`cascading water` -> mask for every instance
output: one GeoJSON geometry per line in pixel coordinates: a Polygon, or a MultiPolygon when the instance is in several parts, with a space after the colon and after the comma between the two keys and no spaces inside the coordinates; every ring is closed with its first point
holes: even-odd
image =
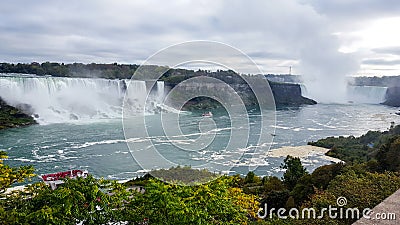
{"type": "MultiPolygon", "coordinates": [[[[370,104],[379,104],[385,101],[386,91],[387,91],[387,87],[372,86],[356,86],[348,85],[346,89],[346,101],[348,102],[341,102],[344,103],[349,103],[370,104]]],[[[307,88],[304,84],[300,84],[302,95],[305,97],[311,97],[308,94],[307,88]]]]}
{"type": "Polygon", "coordinates": [[[372,86],[348,86],[347,88],[347,92],[348,100],[355,103],[356,103],[379,104],[385,101],[386,91],[387,91],[387,87],[372,86]]]}
{"type": "MultiPolygon", "coordinates": [[[[34,115],[40,124],[59,123],[75,121],[84,121],[102,119],[120,118],[122,114],[122,103],[125,93],[131,107],[136,109],[140,108],[140,104],[146,101],[146,96],[148,92],[145,81],[112,80],[106,79],[78,78],[38,77],[4,76],[6,77],[0,77],[0,97],[11,105],[24,108],[34,115]],[[134,85],[127,90],[127,85],[134,85]]],[[[157,96],[150,99],[153,101],[161,102],[163,98],[163,82],[157,81],[157,93],[150,93],[150,96],[157,96]]]]}
{"type": "Polygon", "coordinates": [[[309,96],[308,95],[308,91],[305,85],[301,83],[298,85],[300,85],[301,91],[301,95],[304,97],[311,97],[309,96]]]}
{"type": "Polygon", "coordinates": [[[162,102],[163,98],[164,98],[165,94],[164,82],[158,81],[157,82],[157,98],[158,102],[162,102]]]}

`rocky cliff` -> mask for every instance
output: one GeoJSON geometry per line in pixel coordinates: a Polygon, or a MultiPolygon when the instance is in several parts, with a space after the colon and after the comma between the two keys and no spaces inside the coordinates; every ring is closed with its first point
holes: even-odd
{"type": "Polygon", "coordinates": [[[400,86],[396,86],[398,87],[390,87],[387,89],[386,96],[386,101],[382,104],[395,107],[400,107],[400,86]]]}
{"type": "Polygon", "coordinates": [[[272,91],[274,96],[276,107],[283,106],[289,106],[310,105],[317,104],[317,102],[311,99],[302,96],[300,84],[284,83],[279,83],[269,82],[272,91]]]}
{"type": "Polygon", "coordinates": [[[9,105],[4,101],[0,98],[0,129],[10,128],[17,127],[25,126],[29,125],[34,124],[36,123],[34,119],[30,116],[25,113],[21,110],[16,108],[9,105]]]}
{"type": "MultiPolygon", "coordinates": [[[[269,81],[276,107],[295,106],[316,104],[317,102],[311,99],[306,98],[301,95],[301,90],[300,85],[296,84],[286,83],[278,83],[269,81]]],[[[219,94],[215,92],[230,91],[226,90],[227,86],[222,84],[208,83],[201,83],[203,84],[195,83],[183,83],[179,85],[181,93],[189,93],[194,90],[206,89],[206,93],[207,91],[211,96],[219,94]]],[[[257,105],[257,100],[254,95],[249,86],[243,83],[231,83],[229,84],[240,97],[243,102],[246,106],[253,106],[257,105]]],[[[187,109],[198,109],[215,108],[221,106],[220,104],[207,98],[202,97],[198,97],[193,99],[186,104],[184,108],[187,109]]],[[[173,98],[175,101],[180,102],[186,97],[184,94],[174,94],[173,98]]],[[[177,84],[169,83],[165,83],[168,90],[172,88],[177,84]]],[[[268,91],[266,90],[264,95],[268,95],[268,91]]]]}

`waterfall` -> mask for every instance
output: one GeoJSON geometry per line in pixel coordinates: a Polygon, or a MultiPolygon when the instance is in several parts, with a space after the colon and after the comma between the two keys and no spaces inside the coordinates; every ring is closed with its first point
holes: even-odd
{"type": "Polygon", "coordinates": [[[303,83],[301,83],[299,84],[301,91],[301,95],[304,97],[311,97],[309,96],[308,95],[308,91],[306,87],[303,83]]]}
{"type": "MultiPolygon", "coordinates": [[[[342,102],[345,103],[349,103],[370,104],[379,104],[385,101],[387,87],[373,86],[356,86],[348,85],[346,91],[346,102],[342,102]]],[[[301,88],[301,90],[302,96],[307,97],[311,97],[308,94],[307,87],[303,84],[299,84],[301,88]]]]}
{"type": "Polygon", "coordinates": [[[164,82],[162,81],[157,81],[157,98],[158,102],[162,102],[162,101],[164,98],[165,94],[164,91],[165,93],[164,82]]]}
{"type": "MultiPolygon", "coordinates": [[[[122,114],[122,102],[125,95],[131,107],[138,108],[144,104],[146,100],[146,94],[151,91],[146,89],[146,81],[115,80],[92,78],[71,78],[49,77],[4,76],[0,78],[0,97],[4,99],[10,105],[23,108],[34,116],[40,124],[59,123],[75,121],[88,121],[100,119],[105,119],[120,118],[122,114]],[[134,85],[128,89],[127,85],[134,85]]],[[[160,90],[164,87],[164,83],[158,80],[157,85],[156,101],[162,101],[164,90],[160,90]]]]}
{"type": "Polygon", "coordinates": [[[126,82],[128,83],[126,93],[126,98],[124,102],[124,107],[127,107],[128,110],[129,108],[130,114],[141,113],[143,108],[144,107],[146,103],[147,93],[147,89],[145,81],[133,80],[126,82]]]}
{"type": "Polygon", "coordinates": [[[377,104],[379,104],[385,101],[386,91],[387,91],[387,87],[372,86],[348,86],[347,89],[347,95],[348,101],[355,103],[377,104]]]}

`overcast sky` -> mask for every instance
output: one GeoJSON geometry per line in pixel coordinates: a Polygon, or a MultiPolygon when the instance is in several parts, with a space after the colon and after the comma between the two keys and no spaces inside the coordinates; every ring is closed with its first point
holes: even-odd
{"type": "MultiPolygon", "coordinates": [[[[140,63],[157,51],[170,45],[192,40],[209,40],[222,42],[234,46],[253,58],[265,73],[288,73],[291,65],[294,73],[325,73],[334,69],[338,73],[349,75],[400,75],[400,0],[299,0],[221,1],[209,0],[203,1],[109,0],[72,0],[68,1],[48,0],[12,0],[2,1],[0,9],[0,62],[42,62],[46,61],[95,63],[140,63]]],[[[242,73],[254,73],[243,64],[242,73]]]]}

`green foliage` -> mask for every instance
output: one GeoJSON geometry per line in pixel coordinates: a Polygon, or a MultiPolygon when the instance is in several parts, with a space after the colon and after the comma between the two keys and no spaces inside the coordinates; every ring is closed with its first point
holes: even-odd
{"type": "MultiPolygon", "coordinates": [[[[269,209],[297,207],[300,211],[302,207],[312,207],[317,210],[330,206],[336,206],[336,199],[341,196],[346,197],[347,201],[346,207],[372,208],[400,188],[400,176],[398,172],[380,171],[389,170],[398,171],[398,154],[400,143],[397,127],[393,127],[390,131],[381,134],[375,144],[379,146],[378,152],[374,157],[380,156],[380,160],[373,159],[360,164],[333,164],[320,167],[308,175],[299,158],[287,156],[281,167],[286,169],[282,179],[275,177],[265,177],[261,179],[251,171],[243,178],[238,175],[232,176],[221,176],[214,180],[198,186],[183,186],[176,183],[166,183],[155,179],[150,175],[122,184],[91,177],[66,180],[64,185],[54,190],[41,183],[33,184],[23,191],[0,195],[0,221],[5,224],[76,224],[80,222],[84,224],[104,224],[125,221],[135,224],[139,224],[147,221],[151,224],[351,224],[354,220],[310,219],[304,220],[280,219],[275,216],[262,220],[256,219],[259,205],[258,198],[263,205],[267,204],[269,209]]],[[[170,181],[187,177],[190,183],[195,178],[200,181],[205,175],[215,175],[206,171],[194,170],[189,167],[179,167],[157,171],[170,181]]],[[[10,168],[0,162],[0,179],[10,179],[1,184],[4,190],[12,184],[30,177],[33,172],[33,168],[10,168]],[[17,172],[21,169],[28,172],[17,172]]],[[[358,140],[354,143],[365,142],[377,137],[376,133],[369,133],[364,140],[358,140]]],[[[6,157],[5,152],[0,152],[0,159],[6,157]]]]}
{"type": "Polygon", "coordinates": [[[262,203],[261,205],[267,204],[269,208],[285,208],[286,206],[287,201],[290,196],[289,190],[285,189],[281,191],[273,191],[269,192],[265,198],[260,202],[262,203]]]}
{"type": "Polygon", "coordinates": [[[250,171],[245,177],[244,181],[246,184],[255,183],[260,183],[261,180],[260,179],[253,171],[250,171]]]}
{"type": "MultiPolygon", "coordinates": [[[[221,103],[211,98],[205,97],[196,97],[192,99],[184,104],[182,108],[184,110],[192,111],[197,110],[208,110],[220,108],[218,109],[223,110],[224,108],[221,103]]],[[[184,96],[179,96],[182,97],[186,97],[184,96]]],[[[179,101],[177,98],[176,101],[179,101]]]]}
{"type": "Polygon", "coordinates": [[[8,195],[6,199],[2,203],[3,208],[10,214],[14,216],[16,224],[22,223],[45,224],[76,224],[80,222],[84,224],[105,224],[109,222],[117,222],[123,219],[120,211],[115,209],[122,209],[124,201],[129,200],[130,193],[120,184],[113,182],[101,180],[97,180],[91,176],[87,178],[67,179],[63,185],[53,191],[42,183],[38,183],[29,187],[26,191],[18,194],[8,195]],[[110,190],[110,194],[105,190],[110,190]]]}
{"type": "Polygon", "coordinates": [[[151,174],[147,173],[143,176],[137,177],[122,184],[126,187],[127,187],[135,186],[142,187],[149,183],[148,182],[150,178],[154,178],[151,174]]]}
{"type": "Polygon", "coordinates": [[[318,140],[317,142],[311,142],[308,144],[312,145],[332,149],[326,155],[333,157],[338,158],[346,162],[351,162],[358,163],[367,161],[371,158],[369,153],[373,152],[373,149],[368,147],[368,145],[361,143],[359,138],[352,136],[346,137],[341,136],[337,137],[329,137],[325,139],[318,140]]]}
{"type": "Polygon", "coordinates": [[[61,77],[94,77],[112,79],[130,79],[135,73],[135,79],[154,79],[162,74],[161,80],[163,80],[174,85],[186,79],[197,76],[212,76],[226,82],[243,83],[243,80],[234,71],[230,70],[225,71],[221,70],[214,72],[203,70],[196,71],[183,69],[172,69],[165,66],[149,65],[141,66],[139,71],[139,65],[130,65],[113,63],[109,64],[105,64],[89,63],[91,64],[76,63],[68,64],[52,62],[45,62],[41,63],[33,62],[29,64],[21,63],[16,64],[4,63],[0,63],[0,73],[10,73],[33,74],[41,76],[45,75],[49,75],[61,77]]]}
{"type": "Polygon", "coordinates": [[[34,173],[34,170],[32,166],[25,166],[14,168],[7,165],[4,165],[2,159],[6,159],[7,155],[5,151],[0,151],[0,194],[4,193],[8,187],[9,188],[12,184],[19,182],[23,182],[26,179],[28,179],[34,176],[33,171],[34,173]]]}
{"type": "Polygon", "coordinates": [[[24,126],[36,123],[32,117],[23,113],[22,111],[14,107],[8,105],[0,98],[0,129],[17,127],[24,126]]]}
{"type": "Polygon", "coordinates": [[[263,204],[267,204],[269,208],[290,208],[294,207],[299,208],[307,202],[311,200],[316,193],[320,193],[322,190],[325,190],[334,178],[343,172],[345,165],[343,164],[334,164],[330,165],[326,165],[318,168],[311,174],[305,174],[298,179],[294,187],[290,192],[284,186],[282,181],[275,177],[267,177],[263,178],[265,187],[265,196],[261,202],[263,204]]]}
{"type": "Polygon", "coordinates": [[[121,221],[127,221],[137,224],[147,221],[151,224],[247,224],[252,220],[257,220],[256,215],[259,205],[256,196],[243,193],[242,189],[236,187],[238,180],[235,176],[228,177],[224,176],[206,184],[195,186],[184,186],[172,184],[168,184],[149,177],[142,192],[138,192],[137,186],[132,186],[128,188],[126,184],[121,184],[88,176],[87,178],[68,179],[54,191],[42,183],[38,183],[28,186],[24,191],[11,193],[0,199],[0,221],[9,224],[75,224],[79,223],[88,224],[102,224],[115,223],[121,221]]]}
{"type": "Polygon", "coordinates": [[[267,176],[262,178],[264,179],[262,180],[264,188],[264,193],[268,194],[269,193],[273,191],[282,191],[286,189],[285,185],[284,184],[278,177],[272,176],[267,176]]]}
{"type": "MultiPolygon", "coordinates": [[[[331,137],[308,143],[312,145],[332,149],[326,154],[329,156],[341,159],[347,163],[364,163],[372,160],[376,160],[380,163],[387,163],[379,160],[383,157],[386,158],[390,161],[390,159],[386,157],[396,156],[396,146],[393,146],[390,151],[389,155],[386,155],[389,150],[390,146],[389,146],[400,133],[400,125],[394,127],[392,123],[390,130],[385,132],[375,131],[369,131],[364,135],[357,137],[352,136],[346,137],[341,136],[337,137],[331,137]]],[[[392,162],[387,162],[393,164],[393,166],[383,165],[381,169],[396,170],[396,165],[392,162]]],[[[396,162],[396,159],[392,160],[396,162]]]]}
{"type": "MultiPolygon", "coordinates": [[[[400,187],[400,178],[398,175],[391,172],[381,173],[373,173],[367,172],[357,173],[353,170],[353,166],[345,169],[345,172],[335,177],[329,185],[327,189],[323,191],[321,190],[316,192],[312,197],[310,201],[305,203],[303,207],[312,207],[317,210],[328,207],[329,205],[333,206],[337,206],[336,200],[340,197],[344,197],[347,199],[347,203],[344,207],[344,211],[348,208],[357,208],[362,211],[365,208],[372,208],[378,204],[390,195],[400,187]]],[[[345,219],[341,220],[337,219],[336,222],[339,224],[351,224],[355,221],[352,219],[345,219]]],[[[333,220],[326,217],[323,221],[327,222],[333,220]]]]}
{"type": "Polygon", "coordinates": [[[45,62],[40,64],[36,62],[29,64],[22,64],[20,63],[16,64],[0,63],[0,73],[13,73],[34,74],[39,76],[48,75],[56,76],[61,77],[98,77],[112,79],[127,79],[131,78],[134,73],[138,67],[138,65],[120,65],[116,63],[108,64],[94,64],[96,63],[87,64],[77,63],[69,64],[50,62],[45,62]]]}
{"type": "Polygon", "coordinates": [[[220,175],[212,173],[207,170],[203,169],[202,170],[194,169],[188,166],[183,166],[185,167],[176,166],[178,167],[173,167],[169,169],[163,169],[151,171],[150,173],[152,176],[167,182],[179,184],[184,185],[193,185],[210,181],[220,176],[220,175]]]}
{"type": "Polygon", "coordinates": [[[326,189],[333,178],[334,178],[341,173],[341,172],[345,166],[343,163],[335,163],[337,164],[326,165],[316,168],[311,175],[311,182],[314,186],[315,187],[319,189],[326,189]]]}
{"type": "Polygon", "coordinates": [[[262,195],[263,191],[264,193],[264,188],[262,184],[262,182],[259,176],[258,176],[253,172],[251,171],[244,177],[242,186],[241,186],[244,192],[248,194],[258,195],[262,195]]]}
{"type": "Polygon", "coordinates": [[[132,202],[126,207],[132,208],[135,213],[130,215],[128,221],[142,221],[147,217],[150,224],[244,224],[248,223],[248,217],[254,217],[257,210],[258,203],[256,201],[254,196],[245,194],[239,189],[230,187],[232,181],[232,177],[222,177],[209,183],[197,186],[183,186],[168,184],[152,179],[149,180],[149,184],[145,186],[145,192],[141,195],[136,195],[132,202]]]}
{"type": "Polygon", "coordinates": [[[380,169],[390,171],[400,171],[400,135],[394,135],[394,136],[390,138],[387,142],[381,146],[378,152],[376,157],[379,164],[380,169]]]}
{"type": "Polygon", "coordinates": [[[400,178],[397,174],[390,172],[380,173],[372,173],[368,172],[356,174],[353,170],[349,169],[346,173],[337,176],[330,184],[327,191],[331,193],[336,197],[342,196],[347,198],[349,207],[369,208],[373,207],[400,188],[400,178]]]}
{"type": "Polygon", "coordinates": [[[285,173],[283,175],[282,179],[284,183],[289,190],[292,190],[295,186],[296,185],[298,180],[303,176],[307,174],[306,170],[303,166],[300,160],[301,159],[297,157],[293,157],[289,155],[284,159],[283,165],[282,163],[281,168],[286,169],[285,173]]]}
{"type": "Polygon", "coordinates": [[[308,200],[310,195],[313,194],[314,194],[314,186],[312,182],[312,176],[308,174],[305,174],[299,179],[293,189],[290,193],[293,198],[295,206],[301,206],[301,205],[304,201],[308,200]]]}

